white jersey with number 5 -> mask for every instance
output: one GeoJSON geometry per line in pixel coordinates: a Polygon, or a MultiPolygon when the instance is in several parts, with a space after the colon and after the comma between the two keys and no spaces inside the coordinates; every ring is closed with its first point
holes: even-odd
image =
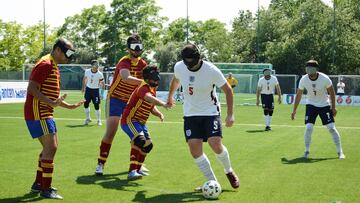
{"type": "Polygon", "coordinates": [[[94,73],[92,72],[91,68],[86,70],[85,71],[85,76],[87,79],[86,87],[93,89],[98,89],[99,87],[100,81],[102,81],[104,79],[103,74],[99,71],[98,71],[94,73]]]}
{"type": "Polygon", "coordinates": [[[220,114],[220,104],[217,97],[216,92],[215,86],[220,88],[227,82],[225,78],[221,72],[216,66],[204,60],[200,69],[194,72],[189,70],[183,62],[184,61],[180,61],[175,64],[174,69],[174,74],[177,79],[180,80],[180,84],[182,85],[184,94],[184,103],[183,108],[184,112],[184,116],[211,116],[220,114]]]}
{"type": "Polygon", "coordinates": [[[299,83],[299,89],[304,91],[304,87],[307,91],[307,95],[306,104],[310,104],[315,106],[318,107],[323,107],[328,106],[330,105],[328,96],[327,89],[328,88],[332,86],[332,83],[329,77],[323,73],[319,72],[318,73],[318,78],[315,80],[311,80],[307,74],[303,76],[302,77],[299,83]]]}
{"type": "Polygon", "coordinates": [[[276,77],[272,75],[271,74],[271,78],[268,80],[264,78],[266,77],[261,77],[258,82],[258,87],[261,88],[261,94],[268,94],[266,95],[274,94],[274,92],[275,88],[278,83],[278,81],[276,77]]]}

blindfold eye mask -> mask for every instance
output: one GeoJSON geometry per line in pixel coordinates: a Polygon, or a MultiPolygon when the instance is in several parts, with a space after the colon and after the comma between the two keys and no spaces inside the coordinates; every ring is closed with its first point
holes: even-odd
{"type": "Polygon", "coordinates": [[[75,50],[70,48],[68,48],[65,46],[66,45],[61,43],[59,46],[59,47],[62,51],[67,59],[72,59],[75,53],[75,50]]]}
{"type": "Polygon", "coordinates": [[[128,48],[135,51],[142,51],[143,49],[143,44],[141,43],[133,43],[129,44],[128,48]]]}

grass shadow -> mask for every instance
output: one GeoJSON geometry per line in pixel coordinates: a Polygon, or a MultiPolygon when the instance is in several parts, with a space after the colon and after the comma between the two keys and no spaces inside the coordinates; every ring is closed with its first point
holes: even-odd
{"type": "Polygon", "coordinates": [[[262,133],[267,131],[261,130],[248,130],[245,132],[250,133],[262,133]]]}
{"type": "Polygon", "coordinates": [[[0,199],[0,202],[2,203],[6,203],[23,202],[33,202],[42,200],[44,199],[39,196],[39,193],[36,193],[30,192],[26,194],[25,194],[22,196],[17,197],[9,198],[0,199]]]}
{"type": "Polygon", "coordinates": [[[64,126],[68,128],[72,128],[87,127],[92,127],[97,125],[91,125],[79,124],[77,125],[66,125],[64,126]]]}
{"type": "Polygon", "coordinates": [[[128,187],[136,187],[140,185],[138,182],[130,181],[129,182],[126,178],[124,179],[120,179],[119,176],[123,175],[128,174],[127,170],[126,172],[124,172],[113,174],[108,174],[100,176],[93,174],[95,175],[89,175],[81,176],[77,177],[76,182],[78,184],[85,184],[83,185],[94,184],[99,185],[106,189],[111,189],[129,191],[133,191],[125,189],[128,187]]]}
{"type": "Polygon", "coordinates": [[[310,163],[315,163],[320,161],[324,161],[334,159],[338,159],[336,158],[309,158],[307,159],[303,157],[300,157],[292,159],[288,159],[284,157],[282,158],[281,159],[282,164],[293,164],[310,163]]]}
{"type": "MultiPolygon", "coordinates": [[[[200,191],[187,192],[183,193],[170,193],[162,194],[151,197],[146,197],[146,192],[148,192],[144,190],[142,191],[138,191],[134,198],[132,201],[133,202],[145,203],[143,202],[149,203],[170,202],[191,202],[204,201],[205,199],[200,191]]],[[[223,190],[222,193],[229,192],[235,192],[237,191],[231,190],[223,190]]],[[[213,201],[217,201],[216,199],[213,201]]]]}

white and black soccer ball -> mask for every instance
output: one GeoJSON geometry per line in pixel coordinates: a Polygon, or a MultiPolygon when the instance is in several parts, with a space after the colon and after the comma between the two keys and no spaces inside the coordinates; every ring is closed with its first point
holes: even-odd
{"type": "Polygon", "coordinates": [[[205,182],[202,187],[202,192],[203,196],[207,199],[218,199],[219,195],[220,195],[222,190],[220,185],[217,181],[213,180],[208,180],[210,181],[205,182]]]}

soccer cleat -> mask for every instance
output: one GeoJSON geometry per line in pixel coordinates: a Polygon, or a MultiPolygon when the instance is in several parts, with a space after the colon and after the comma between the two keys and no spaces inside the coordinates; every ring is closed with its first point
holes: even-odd
{"type": "Polygon", "coordinates": [[[128,175],[127,179],[130,181],[137,180],[138,179],[142,179],[140,178],[144,177],[135,170],[132,170],[132,171],[128,173],[128,175]]]}
{"type": "Polygon", "coordinates": [[[101,176],[99,175],[103,175],[103,173],[104,165],[102,163],[98,163],[97,168],[96,166],[95,174],[101,176]]]}
{"type": "Polygon", "coordinates": [[[308,159],[309,157],[309,151],[305,151],[303,157],[303,158],[308,159]]]}
{"type": "Polygon", "coordinates": [[[339,159],[345,159],[346,157],[344,153],[343,152],[339,152],[338,155],[339,159]]]}
{"type": "Polygon", "coordinates": [[[145,172],[149,172],[150,170],[144,166],[146,165],[144,164],[143,163],[140,169],[141,171],[145,172]]]}
{"type": "MultiPolygon", "coordinates": [[[[40,183],[37,183],[35,181],[31,187],[31,192],[36,193],[41,192],[41,187],[40,183]]],[[[51,187],[50,188],[51,190],[56,191],[57,191],[57,188],[51,187]]]]}
{"type": "Polygon", "coordinates": [[[265,129],[265,131],[271,131],[271,127],[270,126],[266,126],[265,129]]]}
{"type": "Polygon", "coordinates": [[[51,188],[45,191],[41,191],[40,196],[44,198],[51,199],[57,199],[61,200],[64,198],[58,194],[57,195],[57,191],[51,189],[51,188]]]}
{"type": "Polygon", "coordinates": [[[98,120],[97,123],[98,126],[102,126],[102,124],[101,120],[98,120]]]}
{"type": "Polygon", "coordinates": [[[138,170],[137,173],[143,176],[149,176],[150,174],[144,171],[140,170],[138,170]]]}
{"type": "Polygon", "coordinates": [[[92,120],[90,119],[86,119],[84,123],[84,125],[88,125],[92,120]]]}
{"type": "Polygon", "coordinates": [[[240,185],[239,179],[235,173],[234,171],[227,173],[226,175],[230,183],[233,188],[238,188],[240,185]]]}

